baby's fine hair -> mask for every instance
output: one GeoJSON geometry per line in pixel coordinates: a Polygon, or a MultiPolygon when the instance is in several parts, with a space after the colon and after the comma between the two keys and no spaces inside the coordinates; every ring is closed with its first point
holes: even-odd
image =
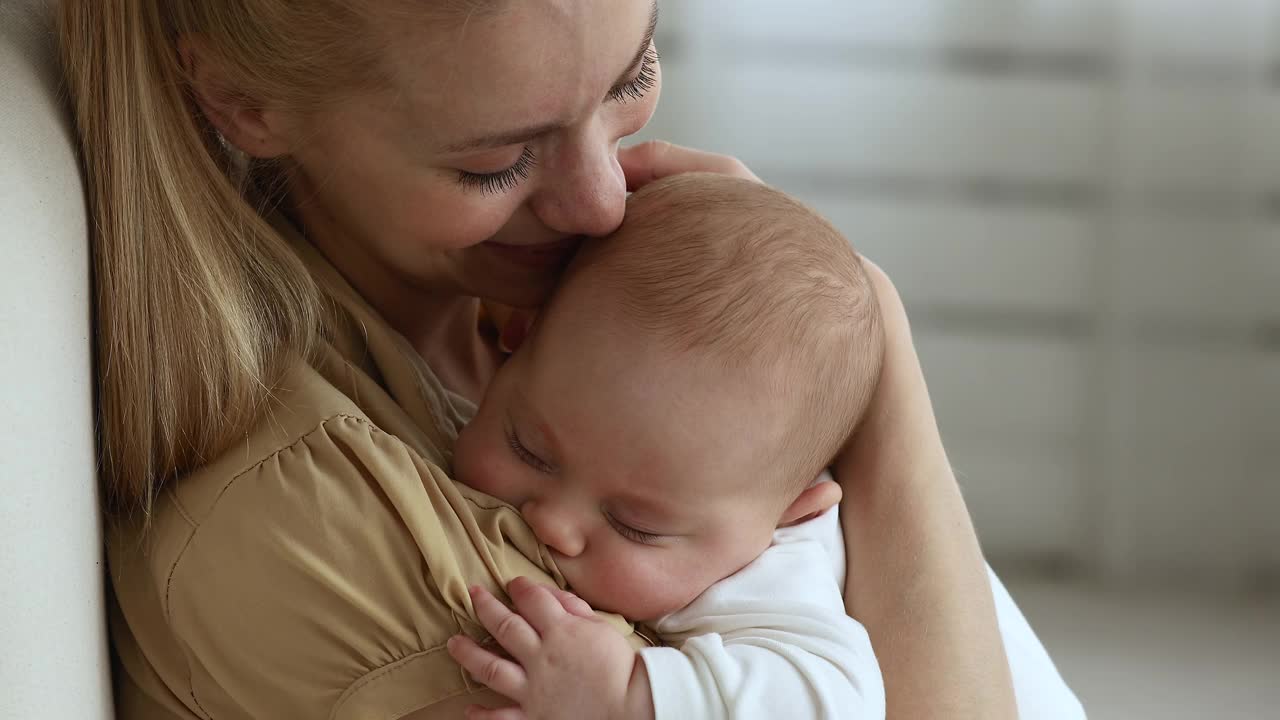
{"type": "Polygon", "coordinates": [[[630,198],[622,232],[586,251],[571,276],[588,268],[617,294],[621,319],[667,343],[675,350],[708,353],[728,369],[740,367],[779,369],[785,379],[760,392],[784,393],[796,409],[785,455],[796,459],[782,470],[797,483],[790,488],[797,494],[835,457],[865,412],[879,377],[883,356],[883,325],[872,285],[852,245],[825,219],[798,201],[761,183],[697,172],[650,183],[630,198]]]}

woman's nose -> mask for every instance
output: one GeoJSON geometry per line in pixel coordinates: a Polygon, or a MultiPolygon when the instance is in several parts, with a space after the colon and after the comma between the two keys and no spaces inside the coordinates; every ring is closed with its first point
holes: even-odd
{"type": "Polygon", "coordinates": [[[589,139],[580,139],[562,146],[553,162],[548,163],[542,190],[531,202],[533,211],[547,227],[567,235],[603,236],[609,234],[621,224],[625,209],[626,193],[625,177],[616,159],[616,141],[601,136],[589,139]]]}
{"type": "Polygon", "coordinates": [[[520,511],[540,542],[564,556],[575,557],[581,554],[585,548],[585,537],[568,512],[551,504],[530,500],[521,506],[520,511]]]}

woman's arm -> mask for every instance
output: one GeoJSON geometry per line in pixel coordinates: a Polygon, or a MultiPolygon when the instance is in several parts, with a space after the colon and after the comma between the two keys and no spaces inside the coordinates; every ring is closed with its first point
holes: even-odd
{"type": "Polygon", "coordinates": [[[841,508],[847,553],[846,609],[868,628],[884,677],[889,718],[1017,718],[1010,672],[999,632],[984,562],[971,521],[944,451],[901,299],[887,276],[874,264],[866,262],[885,319],[886,353],[882,379],[865,421],[837,462],[836,475],[845,490],[841,508]]]}
{"type": "MultiPolygon", "coordinates": [[[[1015,718],[1017,714],[1009,669],[998,630],[990,587],[972,524],[943,448],[901,299],[883,271],[867,261],[885,319],[886,353],[883,376],[865,422],[839,459],[835,473],[845,490],[841,506],[848,561],[845,598],[847,611],[867,627],[885,679],[888,718],[1015,718]]],[[[618,158],[630,191],[669,175],[695,171],[715,172],[759,180],[744,164],[733,158],[654,140],[620,150],[618,158]]]]}

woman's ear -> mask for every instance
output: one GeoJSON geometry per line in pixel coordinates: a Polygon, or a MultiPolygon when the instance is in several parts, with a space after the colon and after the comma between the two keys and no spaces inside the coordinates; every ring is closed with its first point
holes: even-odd
{"type": "Polygon", "coordinates": [[[262,109],[246,95],[231,88],[204,40],[198,35],[187,34],[179,39],[178,48],[180,59],[192,86],[194,99],[207,119],[225,140],[251,157],[262,159],[276,158],[287,153],[290,147],[286,139],[286,124],[281,114],[262,109]]]}
{"type": "Polygon", "coordinates": [[[801,523],[817,517],[837,504],[842,496],[842,491],[839,485],[829,479],[814,484],[804,490],[783,512],[777,527],[783,527],[801,523]]]}

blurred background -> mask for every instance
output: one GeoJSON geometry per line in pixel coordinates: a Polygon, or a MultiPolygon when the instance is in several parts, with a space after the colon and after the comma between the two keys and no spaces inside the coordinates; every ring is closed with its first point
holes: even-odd
{"type": "Polygon", "coordinates": [[[736,155],[766,180],[817,207],[895,279],[907,303],[947,446],[989,556],[1094,718],[1280,718],[1280,1],[1267,0],[673,0],[664,4],[660,41],[665,87],[659,112],[644,135],[736,155]]]}

